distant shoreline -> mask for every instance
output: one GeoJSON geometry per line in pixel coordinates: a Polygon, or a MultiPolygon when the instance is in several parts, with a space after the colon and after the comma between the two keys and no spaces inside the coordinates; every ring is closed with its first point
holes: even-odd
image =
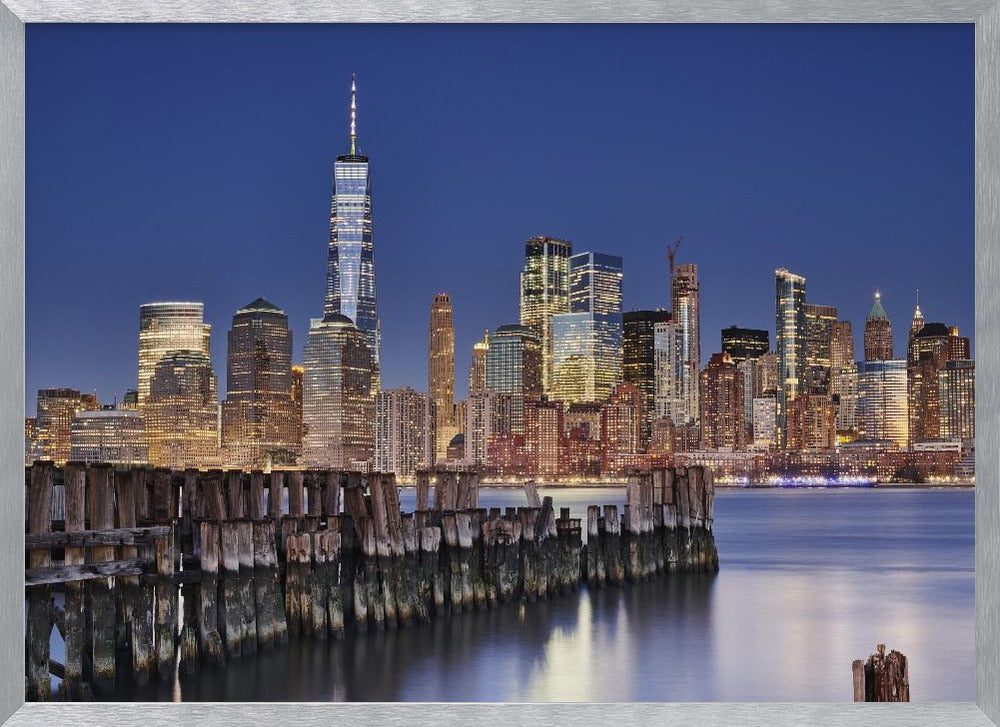
{"type": "MultiPolygon", "coordinates": [[[[766,483],[733,484],[729,483],[716,483],[716,489],[737,490],[809,489],[929,489],[960,489],[975,490],[975,482],[966,482],[944,483],[940,482],[926,483],[906,483],[880,482],[867,485],[809,484],[788,484],[782,485],[766,483]]],[[[546,482],[535,481],[537,488],[556,489],[590,488],[594,489],[607,488],[624,488],[627,483],[623,480],[585,483],[546,482]]],[[[481,481],[479,486],[500,489],[523,489],[523,483],[498,482],[481,481]]],[[[399,486],[410,488],[415,487],[414,483],[402,482],[399,486]]]]}

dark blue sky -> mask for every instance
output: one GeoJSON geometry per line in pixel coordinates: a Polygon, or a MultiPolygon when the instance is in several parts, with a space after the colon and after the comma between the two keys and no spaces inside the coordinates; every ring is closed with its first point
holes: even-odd
{"type": "Polygon", "coordinates": [[[523,240],[537,233],[569,238],[575,248],[624,256],[626,309],[669,306],[665,243],[685,234],[679,261],[698,263],[702,282],[702,358],[718,350],[720,329],[734,323],[774,331],[774,268],[784,266],[807,277],[807,299],[838,306],[859,339],[874,287],[880,286],[896,332],[896,354],[902,355],[917,286],[926,316],[973,332],[974,199],[973,25],[743,26],[68,26],[31,24],[27,29],[27,410],[40,387],[70,386],[111,398],[136,384],[138,305],[151,300],[204,300],[221,394],[225,388],[226,333],[235,310],[261,294],[286,309],[293,327],[298,361],[311,316],[322,315],[332,160],[346,150],[350,72],[359,72],[359,145],[372,159],[377,280],[383,335],[383,385],[425,388],[428,311],[434,292],[448,291],[455,305],[457,394],[464,395],[472,343],[488,328],[516,320],[523,240]]]}

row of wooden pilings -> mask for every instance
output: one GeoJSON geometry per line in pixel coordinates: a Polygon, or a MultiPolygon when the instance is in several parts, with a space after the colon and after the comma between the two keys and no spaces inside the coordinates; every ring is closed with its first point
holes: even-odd
{"type": "Polygon", "coordinates": [[[577,590],[583,581],[594,587],[643,580],[668,571],[713,572],[719,567],[711,529],[714,489],[711,472],[700,468],[635,472],[628,480],[624,513],[614,505],[588,507],[585,544],[581,520],[562,507],[557,518],[551,497],[539,498],[533,482],[525,484],[527,507],[479,508],[479,482],[475,471],[418,472],[414,512],[403,512],[393,475],[320,470],[253,472],[118,468],[70,463],[61,469],[40,461],[27,469],[26,699],[51,699],[51,675],[62,679],[56,697],[67,699],[109,698],[124,679],[139,684],[223,666],[298,638],[339,638],[347,630],[392,629],[513,601],[529,602],[577,590]],[[49,638],[54,625],[65,639],[65,664],[50,659],[49,638]],[[52,492],[62,486],[66,510],[62,520],[52,520],[52,492]],[[55,592],[63,594],[63,607],[53,605],[55,592]]]}

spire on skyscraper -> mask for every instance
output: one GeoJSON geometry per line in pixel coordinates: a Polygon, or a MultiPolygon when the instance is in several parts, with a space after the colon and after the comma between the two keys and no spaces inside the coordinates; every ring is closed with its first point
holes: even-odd
{"type": "Polygon", "coordinates": [[[356,93],[356,72],[352,72],[352,78],[350,112],[350,155],[354,156],[356,153],[356,120],[357,116],[356,93]]]}

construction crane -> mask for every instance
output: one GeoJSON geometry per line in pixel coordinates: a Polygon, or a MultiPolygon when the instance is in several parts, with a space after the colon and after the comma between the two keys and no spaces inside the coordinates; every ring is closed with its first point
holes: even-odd
{"type": "Polygon", "coordinates": [[[670,289],[672,294],[674,283],[675,256],[680,246],[684,239],[683,234],[677,238],[677,240],[671,245],[668,244],[667,253],[669,264],[670,289]]]}

